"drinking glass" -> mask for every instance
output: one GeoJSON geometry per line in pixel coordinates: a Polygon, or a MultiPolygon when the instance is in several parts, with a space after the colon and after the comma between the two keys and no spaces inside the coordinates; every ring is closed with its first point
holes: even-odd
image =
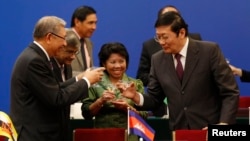
{"type": "Polygon", "coordinates": [[[115,85],[111,84],[107,84],[106,87],[107,90],[113,93],[114,93],[115,97],[115,98],[109,101],[113,101],[117,99],[116,95],[117,97],[116,93],[117,94],[116,90],[117,92],[117,87],[115,85]]]}
{"type": "MultiPolygon", "coordinates": [[[[100,85],[98,84],[104,80],[103,76],[102,79],[91,86],[95,86],[93,87],[100,85]]],[[[93,66],[87,69],[92,70],[99,68],[98,66],[93,66]]]]}
{"type": "Polygon", "coordinates": [[[125,88],[129,87],[130,81],[124,80],[119,80],[120,84],[121,82],[125,88]]]}
{"type": "Polygon", "coordinates": [[[225,58],[226,61],[229,65],[230,63],[230,59],[229,58],[225,58]]]}
{"type": "Polygon", "coordinates": [[[115,85],[111,84],[107,84],[107,90],[112,92],[115,93],[116,89],[117,89],[115,85]]]}

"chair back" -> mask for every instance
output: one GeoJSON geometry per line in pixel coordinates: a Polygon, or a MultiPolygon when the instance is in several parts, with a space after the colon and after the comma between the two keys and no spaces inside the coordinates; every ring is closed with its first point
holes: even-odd
{"type": "Polygon", "coordinates": [[[239,108],[246,108],[250,107],[250,96],[240,96],[239,101],[239,108]]]}
{"type": "Polygon", "coordinates": [[[123,128],[78,128],[80,129],[75,129],[73,132],[73,141],[105,141],[103,140],[112,141],[127,141],[127,130],[123,128]]]}
{"type": "Polygon", "coordinates": [[[176,130],[174,131],[173,132],[173,141],[207,141],[207,130],[176,130]]]}
{"type": "Polygon", "coordinates": [[[7,141],[7,138],[4,136],[0,135],[0,141],[7,141]]]}
{"type": "Polygon", "coordinates": [[[239,99],[238,109],[237,113],[237,117],[249,117],[250,112],[249,114],[250,100],[250,96],[240,96],[239,99]]]}

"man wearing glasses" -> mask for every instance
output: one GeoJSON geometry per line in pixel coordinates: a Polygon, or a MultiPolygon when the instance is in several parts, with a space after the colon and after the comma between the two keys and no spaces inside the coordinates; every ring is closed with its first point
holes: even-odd
{"type": "Polygon", "coordinates": [[[71,78],[74,79],[71,81],[75,81],[76,80],[75,76],[74,78],[72,78],[72,72],[71,64],[74,59],[79,52],[80,44],[79,40],[75,34],[72,30],[67,30],[65,39],[67,43],[67,45],[59,50],[59,52],[51,59],[53,66],[53,70],[55,73],[57,77],[60,82],[65,82],[70,78],[71,78]]]}
{"type": "Polygon", "coordinates": [[[143,94],[137,93],[133,84],[132,84],[126,89],[119,87],[124,97],[130,98],[143,110],[149,110],[157,108],[163,99],[167,96],[169,109],[169,122],[170,130],[185,129],[201,129],[206,130],[209,124],[217,124],[221,125],[234,124],[236,123],[236,116],[238,108],[239,94],[239,89],[233,74],[227,63],[221,50],[217,43],[209,41],[198,41],[188,37],[188,26],[183,18],[177,12],[166,12],[156,20],[155,24],[156,38],[157,42],[162,46],[162,50],[154,54],[151,61],[152,67],[151,67],[147,94],[143,94]]]}
{"type": "MultiPolygon", "coordinates": [[[[103,68],[86,71],[83,78],[78,79],[78,81],[64,87],[61,86],[61,85],[55,76],[53,71],[54,67],[52,66],[50,58],[54,57],[67,46],[66,37],[66,32],[65,27],[66,23],[63,19],[53,16],[43,16],[37,23],[34,28],[33,37],[34,41],[19,55],[15,63],[12,71],[11,80],[10,112],[10,117],[12,120],[18,135],[18,141],[67,141],[67,137],[66,135],[68,130],[65,124],[66,119],[65,110],[71,104],[84,98],[88,95],[88,89],[90,85],[100,81],[103,74],[103,68]]],[[[70,53],[75,53],[75,51],[70,53]]]]}
{"type": "MultiPolygon", "coordinates": [[[[85,72],[82,72],[77,75],[78,76],[72,77],[72,69],[71,65],[72,61],[77,57],[75,56],[79,53],[80,43],[80,42],[77,36],[74,32],[74,31],[67,29],[66,31],[66,35],[65,39],[67,44],[66,46],[60,49],[60,50],[55,57],[51,58],[51,61],[53,65],[53,70],[57,80],[60,82],[60,86],[63,87],[67,87],[67,85],[69,85],[75,82],[83,77],[85,72]]],[[[63,122],[62,122],[65,128],[64,134],[67,139],[70,140],[70,137],[67,132],[69,128],[68,126],[70,118],[70,106],[67,106],[63,111],[62,115],[66,117],[64,119],[63,117],[63,122]]],[[[53,34],[56,36],[63,39],[62,37],[56,34],[53,34]]]]}
{"type": "MultiPolygon", "coordinates": [[[[140,58],[139,65],[136,76],[136,78],[142,80],[143,84],[146,87],[148,85],[149,79],[149,75],[151,64],[151,59],[152,55],[158,51],[162,50],[162,48],[160,44],[154,39],[156,38],[152,38],[143,42],[143,45],[140,58]]],[[[168,115],[167,104],[167,99],[165,99],[164,102],[160,108],[156,110],[153,111],[153,115],[155,116],[159,116],[168,115]]],[[[181,13],[180,12],[175,6],[171,5],[166,5],[159,10],[157,15],[158,17],[167,12],[172,11],[177,13],[181,13]]],[[[189,35],[188,36],[192,38],[197,40],[201,40],[201,37],[199,33],[189,33],[189,35]]]]}

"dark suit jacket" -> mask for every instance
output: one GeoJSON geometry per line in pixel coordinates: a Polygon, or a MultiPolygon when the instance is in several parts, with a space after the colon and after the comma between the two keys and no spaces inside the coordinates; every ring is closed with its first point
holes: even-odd
{"type": "MultiPolygon", "coordinates": [[[[142,80],[144,86],[148,86],[147,85],[149,81],[149,75],[151,64],[151,59],[152,55],[158,51],[162,50],[162,48],[158,42],[156,42],[154,38],[152,38],[148,40],[144,42],[143,41],[143,46],[140,58],[139,66],[137,72],[136,78],[142,80]]],[[[166,114],[167,109],[165,103],[161,103],[162,106],[152,111],[154,116],[162,116],[165,114],[166,114]]],[[[197,40],[201,40],[201,37],[199,33],[190,33],[189,36],[190,37],[197,40]]]]}
{"type": "Polygon", "coordinates": [[[181,84],[176,73],[172,54],[167,54],[162,51],[155,53],[152,57],[152,66],[150,72],[148,88],[148,94],[144,95],[144,101],[143,108],[151,108],[157,106],[166,96],[168,100],[169,114],[169,121],[170,129],[174,130],[177,129],[201,129],[209,124],[216,124],[220,122],[225,122],[230,124],[235,123],[237,108],[238,110],[239,90],[235,78],[224,57],[218,45],[212,42],[201,41],[190,39],[188,45],[186,61],[183,79],[181,84]]]}
{"type": "Polygon", "coordinates": [[[244,82],[250,82],[250,71],[247,71],[242,69],[242,76],[240,78],[241,81],[244,82]]]}
{"type": "Polygon", "coordinates": [[[53,70],[57,80],[60,82],[60,86],[63,88],[66,87],[71,84],[75,82],[76,82],[76,81],[75,77],[72,77],[72,69],[71,65],[65,65],[64,72],[65,77],[66,81],[64,82],[63,82],[61,74],[61,72],[60,68],[54,58],[51,58],[51,61],[53,65],[53,70]]]}
{"type": "Polygon", "coordinates": [[[69,105],[86,97],[88,93],[88,89],[87,82],[83,79],[64,88],[61,88],[58,81],[56,80],[50,64],[45,54],[36,44],[32,43],[21,53],[16,62],[13,68],[11,79],[11,89],[10,116],[17,131],[18,135],[18,141],[64,141],[65,139],[63,134],[65,129],[63,123],[65,119],[64,113],[65,107],[69,106],[69,105]]]}
{"type": "MultiPolygon", "coordinates": [[[[76,82],[76,80],[74,76],[72,79],[72,70],[71,65],[65,65],[64,68],[64,73],[66,81],[64,83],[62,77],[60,65],[59,67],[55,58],[51,58],[51,63],[52,61],[54,75],[55,75],[57,80],[59,81],[61,89],[62,88],[64,88],[71,84],[76,82]]],[[[64,128],[63,133],[64,139],[65,141],[69,141],[71,136],[69,135],[70,129],[69,130],[70,116],[70,105],[66,106],[65,106],[64,110],[61,112],[63,112],[62,115],[64,117],[62,123],[64,128]]]]}
{"type": "MultiPolygon", "coordinates": [[[[152,38],[144,42],[143,43],[143,47],[141,53],[139,65],[137,72],[136,78],[139,79],[141,79],[144,85],[144,86],[148,86],[147,85],[149,81],[149,75],[151,64],[151,58],[153,54],[162,49],[162,48],[158,42],[156,42],[154,38],[152,38]]],[[[198,33],[190,33],[189,36],[190,37],[197,40],[202,40],[200,34],[198,33]]]]}

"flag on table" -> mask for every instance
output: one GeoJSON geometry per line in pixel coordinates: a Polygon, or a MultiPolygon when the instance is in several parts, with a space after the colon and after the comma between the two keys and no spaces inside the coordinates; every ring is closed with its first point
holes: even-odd
{"type": "Polygon", "coordinates": [[[141,137],[147,141],[153,141],[155,132],[154,129],[151,128],[142,118],[142,117],[133,111],[129,109],[128,110],[128,134],[133,134],[137,135],[141,137]]]}
{"type": "Polygon", "coordinates": [[[9,141],[17,141],[17,133],[11,120],[7,114],[1,111],[0,112],[0,135],[9,138],[9,141]]]}

